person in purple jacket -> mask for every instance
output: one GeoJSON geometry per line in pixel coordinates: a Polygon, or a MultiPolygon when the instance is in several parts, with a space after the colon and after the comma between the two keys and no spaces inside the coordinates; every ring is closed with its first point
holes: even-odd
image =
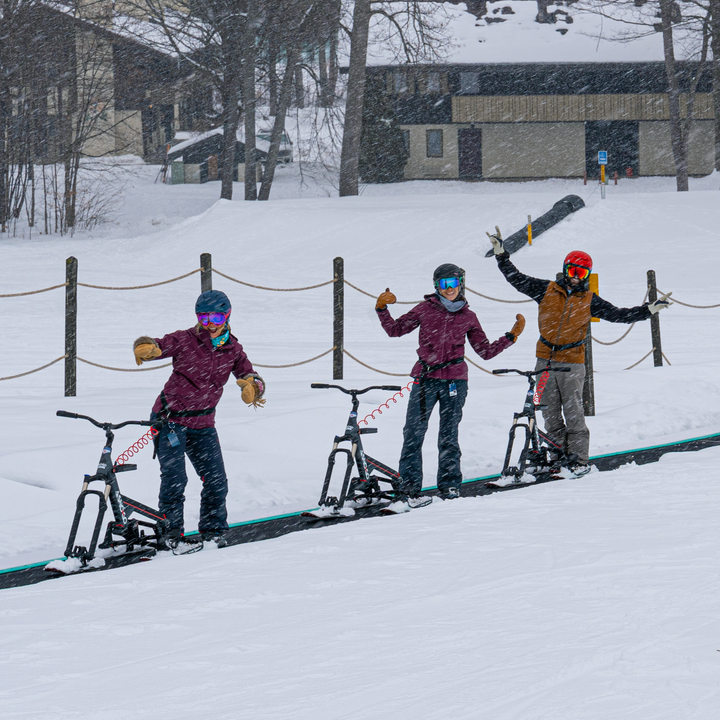
{"type": "Polygon", "coordinates": [[[140,337],[134,342],[134,352],[137,364],[156,359],[172,358],[173,371],[152,408],[151,420],[156,420],[159,433],[155,438],[155,448],[160,465],[161,479],[159,506],[167,521],[165,544],[174,551],[188,552],[202,547],[202,541],[214,541],[220,548],[226,544],[224,534],[228,527],[226,505],[228,486],[222,454],[215,425],[215,410],[231,372],[236,378],[244,401],[255,408],[264,406],[265,383],[256,373],[237,339],[230,331],[229,320],[232,304],[223,292],[213,290],[201,294],[196,303],[197,324],[190,329],[177,331],[160,338],[140,337]],[[187,479],[184,457],[186,453],[203,483],[199,523],[200,538],[186,538],[184,534],[184,495],[187,479]]]}
{"type": "Polygon", "coordinates": [[[409,507],[419,507],[432,501],[430,497],[420,495],[422,487],[422,447],[430,415],[436,403],[440,405],[438,485],[439,495],[444,499],[458,498],[462,476],[460,464],[461,452],[458,441],[458,428],[467,394],[468,369],[463,357],[466,337],[473,350],[486,360],[493,358],[515,342],[524,328],[525,318],[518,314],[512,330],[494,342],[489,342],[474,312],[470,310],[464,295],[466,271],[450,263],[438,266],[433,275],[435,294],[425,296],[424,301],[396,320],[392,318],[386,306],[396,302],[396,297],[388,289],[377,298],[376,310],[382,326],[390,337],[400,337],[420,327],[418,359],[410,373],[416,382],[411,391],[403,434],[404,439],[399,466],[403,492],[407,495],[409,507]]]}

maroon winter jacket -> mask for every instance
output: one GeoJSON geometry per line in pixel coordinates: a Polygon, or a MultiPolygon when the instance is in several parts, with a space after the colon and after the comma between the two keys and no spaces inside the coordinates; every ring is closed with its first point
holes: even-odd
{"type": "MultiPolygon", "coordinates": [[[[417,353],[420,360],[413,367],[411,374],[414,378],[419,377],[423,371],[422,361],[429,365],[435,365],[464,356],[465,337],[469,340],[471,347],[485,360],[491,359],[514,343],[504,336],[492,343],[489,342],[474,312],[470,310],[467,303],[461,310],[453,313],[447,310],[435,294],[434,294],[425,296],[425,300],[416,306],[406,314],[394,320],[387,309],[377,311],[381,324],[390,337],[398,337],[409,333],[419,326],[419,346],[417,353]]],[[[424,377],[439,379],[467,380],[468,376],[467,364],[463,361],[430,373],[424,377]]]]}
{"type": "MultiPolygon", "coordinates": [[[[173,361],[173,372],[163,388],[169,409],[174,412],[202,410],[215,407],[220,399],[231,372],[238,379],[254,372],[253,368],[236,337],[231,334],[227,343],[217,349],[213,347],[207,328],[197,326],[189,329],[177,331],[155,340],[162,352],[158,359],[171,357],[173,361]]],[[[197,417],[174,418],[173,422],[194,429],[214,427],[215,412],[197,417]]],[[[159,396],[153,407],[153,412],[159,414],[163,407],[159,396]]]]}

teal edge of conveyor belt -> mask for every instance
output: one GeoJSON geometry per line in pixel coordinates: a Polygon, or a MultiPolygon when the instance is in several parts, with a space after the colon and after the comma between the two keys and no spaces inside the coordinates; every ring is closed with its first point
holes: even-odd
{"type": "MultiPolygon", "coordinates": [[[[647,447],[635,449],[602,454],[590,458],[590,463],[594,460],[637,452],[641,452],[676,445],[689,443],[710,438],[717,437],[717,433],[668,443],[663,443],[647,447]]],[[[271,516],[229,524],[229,528],[235,528],[285,518],[296,517],[307,511],[299,511],[275,516],[271,516]]],[[[0,569],[0,574],[4,574],[42,566],[46,565],[54,560],[46,560],[40,562],[19,566],[4,569],[0,569]]],[[[499,476],[496,474],[463,480],[463,484],[473,483],[492,479],[499,476]]],[[[432,490],[437,489],[437,486],[424,487],[423,490],[432,490]]],[[[197,532],[190,532],[187,536],[197,535],[197,532]]],[[[57,558],[62,561],[65,558],[57,558]]]]}

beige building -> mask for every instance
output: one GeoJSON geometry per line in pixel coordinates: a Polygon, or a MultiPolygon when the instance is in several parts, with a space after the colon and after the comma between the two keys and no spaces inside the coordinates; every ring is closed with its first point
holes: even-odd
{"type": "MultiPolygon", "coordinates": [[[[662,91],[667,84],[663,62],[641,63],[535,63],[371,68],[372,74],[380,74],[386,92],[393,98],[396,116],[404,134],[409,156],[405,169],[405,179],[519,180],[523,179],[596,177],[599,172],[597,152],[604,149],[609,154],[607,172],[621,176],[675,175],[670,138],[668,95],[662,91]]],[[[694,97],[694,112],[689,141],[689,172],[693,175],[708,175],[714,167],[714,120],[709,73],[694,97]]],[[[681,82],[688,84],[694,67],[681,63],[681,82]]],[[[681,114],[686,119],[688,94],[681,97],[681,114]]]]}

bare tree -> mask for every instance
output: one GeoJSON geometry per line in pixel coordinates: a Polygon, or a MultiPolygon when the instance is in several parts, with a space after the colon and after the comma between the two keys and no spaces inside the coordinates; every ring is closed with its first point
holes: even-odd
{"type": "Polygon", "coordinates": [[[223,128],[223,139],[221,181],[221,199],[232,199],[235,164],[235,152],[240,115],[239,105],[243,94],[243,66],[247,58],[245,49],[249,4],[254,4],[254,0],[187,0],[182,3],[168,3],[164,0],[126,0],[125,5],[140,18],[149,18],[152,25],[160,29],[161,34],[155,41],[158,45],[168,48],[178,56],[178,61],[187,65],[213,89],[220,101],[219,121],[223,128]]]}
{"type": "Polygon", "coordinates": [[[627,29],[613,39],[628,42],[656,33],[661,33],[665,70],[668,87],[668,103],[671,145],[676,174],[677,191],[688,191],[688,153],[690,132],[694,118],[694,100],[699,81],[706,68],[710,38],[710,21],[707,5],[701,0],[690,0],[684,12],[675,0],[586,0],[580,5],[583,9],[623,23],[627,29]],[[676,59],[677,36],[679,32],[685,41],[699,40],[699,60],[695,74],[688,79],[686,67],[680,67],[676,59]],[[688,99],[685,105],[685,122],[682,118],[681,97],[682,93],[681,80],[688,88],[688,99]]]}
{"type": "Polygon", "coordinates": [[[345,116],[341,158],[339,193],[341,197],[357,195],[359,186],[359,165],[368,45],[370,39],[373,22],[372,33],[388,52],[410,64],[424,60],[437,60],[441,58],[448,41],[446,33],[446,14],[442,4],[409,0],[402,2],[387,2],[383,0],[355,0],[352,14],[353,22],[351,32],[350,55],[345,116]]]}

